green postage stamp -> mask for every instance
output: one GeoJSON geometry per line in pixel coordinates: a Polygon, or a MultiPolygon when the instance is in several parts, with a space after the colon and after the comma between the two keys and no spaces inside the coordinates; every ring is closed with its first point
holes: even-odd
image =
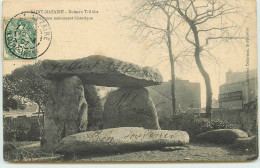
{"type": "Polygon", "coordinates": [[[3,20],[5,29],[4,34],[5,32],[5,38],[3,59],[6,60],[27,59],[35,59],[37,56],[37,22],[36,18],[14,18],[10,19],[5,19],[3,20]]]}
{"type": "Polygon", "coordinates": [[[27,11],[29,12],[23,12],[19,13],[10,19],[3,18],[4,34],[4,45],[3,60],[35,59],[40,56],[44,54],[48,49],[50,45],[52,37],[50,26],[48,22],[44,17],[37,13],[27,11]]]}

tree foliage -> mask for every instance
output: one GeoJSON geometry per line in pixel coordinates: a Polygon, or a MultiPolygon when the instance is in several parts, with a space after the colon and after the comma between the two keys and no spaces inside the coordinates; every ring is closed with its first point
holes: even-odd
{"type": "Polygon", "coordinates": [[[26,65],[20,68],[15,69],[11,74],[8,74],[3,77],[3,82],[4,92],[7,92],[12,95],[16,95],[20,97],[27,98],[32,101],[36,103],[43,112],[43,107],[46,103],[48,90],[49,81],[46,80],[41,77],[39,71],[40,73],[39,65],[40,67],[41,62],[38,62],[32,65],[26,65]]]}

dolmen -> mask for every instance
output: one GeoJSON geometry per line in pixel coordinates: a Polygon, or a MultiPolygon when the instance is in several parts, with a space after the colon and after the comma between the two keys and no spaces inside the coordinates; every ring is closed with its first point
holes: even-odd
{"type": "MultiPolygon", "coordinates": [[[[108,57],[95,55],[86,57],[81,59],[71,60],[43,60],[41,66],[41,76],[46,79],[51,81],[49,88],[49,94],[48,101],[46,105],[44,123],[44,137],[42,141],[42,146],[44,150],[53,151],[60,140],[68,136],[87,131],[88,125],[89,102],[85,100],[90,100],[86,94],[91,93],[95,93],[93,90],[87,91],[87,89],[92,89],[91,85],[114,87],[118,87],[117,90],[110,92],[105,103],[103,118],[103,127],[107,129],[121,127],[142,127],[146,129],[151,129],[160,130],[156,109],[147,89],[144,88],[148,86],[158,85],[162,83],[162,77],[159,71],[150,67],[141,67],[137,65],[108,57]]],[[[90,102],[93,104],[100,104],[100,102],[90,102]]]]}

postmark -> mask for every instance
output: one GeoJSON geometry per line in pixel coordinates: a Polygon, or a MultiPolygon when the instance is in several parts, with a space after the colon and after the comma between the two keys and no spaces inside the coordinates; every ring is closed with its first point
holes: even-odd
{"type": "Polygon", "coordinates": [[[51,43],[52,38],[52,34],[50,26],[48,22],[44,17],[37,13],[33,12],[23,12],[16,15],[10,19],[4,19],[4,24],[5,29],[4,34],[4,45],[5,51],[3,57],[4,60],[28,59],[35,59],[38,57],[43,55],[48,49],[51,43]]]}

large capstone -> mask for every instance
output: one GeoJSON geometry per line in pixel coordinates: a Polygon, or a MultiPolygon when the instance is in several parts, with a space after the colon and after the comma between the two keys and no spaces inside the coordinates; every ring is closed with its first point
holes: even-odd
{"type": "Polygon", "coordinates": [[[108,94],[107,99],[105,103],[103,121],[103,128],[128,127],[143,127],[147,129],[160,129],[157,114],[156,108],[149,95],[149,92],[144,88],[120,88],[120,89],[113,91],[108,94]]]}
{"type": "Polygon", "coordinates": [[[54,80],[58,80],[65,77],[72,76],[78,76],[82,80],[84,84],[93,85],[105,86],[112,87],[144,87],[148,86],[157,85],[162,82],[162,77],[159,71],[150,67],[141,67],[132,63],[126,62],[116,59],[103,56],[89,56],[81,59],[71,60],[44,60],[41,67],[42,69],[42,75],[45,79],[54,80]]]}
{"type": "Polygon", "coordinates": [[[42,144],[43,150],[53,150],[56,145],[58,141],[67,136],[84,131],[86,131],[88,122],[88,106],[84,94],[84,89],[81,80],[75,76],[64,78],[58,81],[52,81],[48,91],[50,92],[49,96],[45,111],[44,128],[44,139],[42,144]]]}
{"type": "Polygon", "coordinates": [[[189,143],[189,136],[186,131],[172,130],[151,130],[142,128],[134,127],[123,127],[119,128],[106,129],[97,131],[89,131],[71,135],[62,139],[55,150],[56,152],[64,154],[87,153],[100,153],[104,154],[105,153],[122,152],[138,150],[146,150],[159,149],[163,147],[170,146],[180,146],[189,143]]]}

